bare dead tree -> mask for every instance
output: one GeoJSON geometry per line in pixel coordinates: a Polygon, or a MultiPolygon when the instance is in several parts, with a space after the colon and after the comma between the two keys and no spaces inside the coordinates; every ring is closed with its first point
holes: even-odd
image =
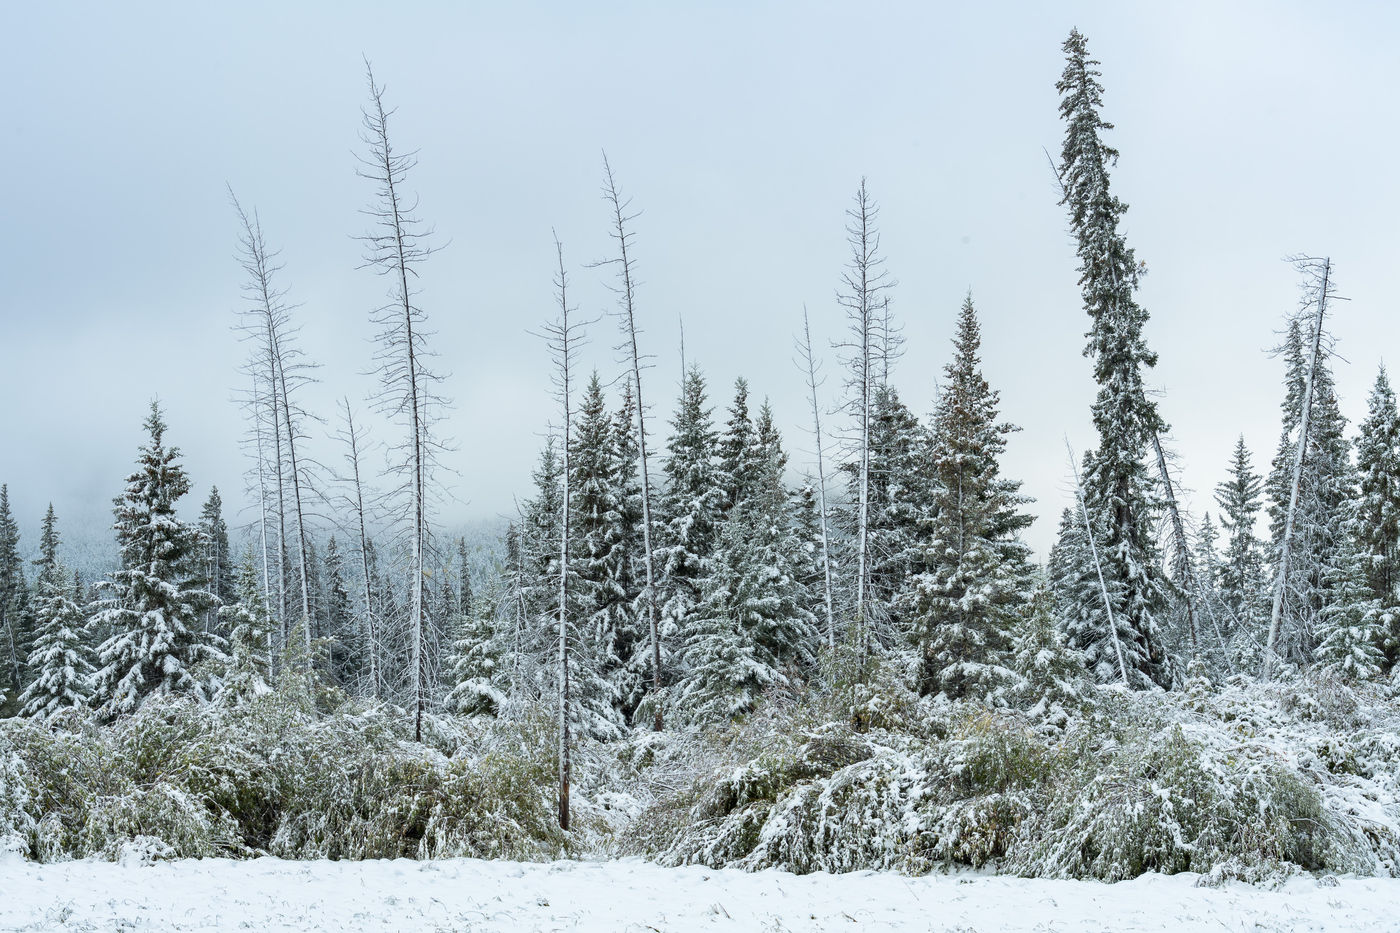
{"type": "Polygon", "coordinates": [[[619,284],[613,287],[618,297],[617,313],[622,333],[622,341],[619,348],[631,370],[631,378],[636,400],[636,415],[641,481],[645,588],[642,598],[648,620],[653,666],[652,693],[656,703],[653,727],[656,732],[663,729],[663,715],[660,702],[661,688],[661,657],[659,628],[656,605],[656,588],[651,531],[651,498],[645,425],[645,411],[641,375],[645,361],[639,350],[636,317],[636,285],[634,258],[632,249],[633,235],[629,225],[639,214],[629,212],[631,201],[621,196],[611,167],[604,152],[605,182],[602,193],[612,212],[611,236],[617,244],[618,256],[594,265],[615,265],[619,284]]]}
{"type": "Polygon", "coordinates": [[[401,491],[408,496],[408,543],[410,578],[408,631],[415,740],[420,739],[428,689],[426,638],[429,623],[424,592],[429,531],[428,506],[429,487],[441,444],[432,434],[438,412],[447,402],[435,391],[442,378],[425,365],[431,354],[427,346],[426,313],[415,301],[419,266],[436,250],[427,242],[431,233],[416,216],[417,201],[405,197],[407,175],[417,164],[416,152],[399,153],[392,147],[387,123],[394,111],[384,109],[384,86],[377,84],[367,60],[366,73],[371,102],[363,111],[362,140],[368,152],[360,157],[359,175],[375,184],[374,201],[362,212],[372,219],[370,232],[359,238],[365,249],[363,268],[370,268],[390,281],[388,300],[373,311],[370,319],[379,327],[375,360],[380,386],[375,400],[381,412],[403,424],[408,436],[395,449],[401,458],[392,467],[405,479],[401,491]]]}
{"type": "Polygon", "coordinates": [[[828,512],[826,501],[826,482],[824,462],[823,438],[818,400],[818,390],[825,380],[818,375],[819,365],[813,352],[807,311],[804,305],[803,314],[803,330],[801,338],[797,340],[798,362],[807,382],[817,463],[818,505],[820,516],[821,551],[824,603],[827,625],[827,647],[834,649],[836,644],[832,574],[829,545],[828,512]]]}
{"type": "Polygon", "coordinates": [[[848,337],[835,345],[844,352],[843,361],[848,371],[845,410],[856,421],[855,442],[857,495],[856,540],[857,561],[856,602],[857,646],[862,652],[868,647],[869,623],[867,601],[870,569],[869,536],[870,442],[873,403],[878,381],[877,367],[880,362],[882,346],[881,335],[891,333],[884,317],[886,292],[893,286],[879,251],[880,241],[877,225],[879,209],[867,191],[866,180],[862,178],[852,206],[847,212],[847,235],[852,254],[836,298],[847,318],[848,337]]]}
{"type": "Polygon", "coordinates": [[[371,590],[370,553],[365,488],[361,466],[361,459],[365,444],[364,430],[356,426],[348,397],[342,399],[343,425],[339,431],[339,438],[346,447],[344,458],[348,473],[344,478],[350,489],[343,497],[353,517],[359,541],[359,551],[362,576],[362,596],[364,608],[363,628],[369,665],[370,693],[375,700],[382,699],[383,681],[381,665],[382,638],[371,590]]]}
{"type": "Polygon", "coordinates": [[[298,390],[311,380],[311,366],[295,343],[296,329],[291,322],[291,306],[286,302],[287,292],[274,284],[273,278],[283,267],[277,261],[277,251],[269,251],[256,210],[249,216],[230,190],[229,195],[243,227],[239,260],[248,278],[244,287],[253,324],[262,334],[262,355],[266,361],[266,371],[273,397],[272,411],[280,416],[280,447],[286,452],[287,480],[291,487],[291,505],[297,531],[297,570],[301,585],[301,617],[302,635],[308,650],[304,663],[311,664],[311,574],[309,566],[305,501],[309,487],[308,460],[297,453],[298,444],[309,439],[301,427],[308,415],[295,400],[298,390]]]}
{"type": "MultiPolygon", "coordinates": [[[[296,331],[292,324],[285,290],[278,287],[273,279],[283,267],[276,262],[278,252],[269,250],[256,212],[249,216],[230,189],[230,197],[242,227],[239,246],[239,261],[247,277],[243,287],[246,304],[243,313],[245,334],[253,338],[256,347],[250,367],[261,372],[261,384],[267,396],[265,401],[273,420],[274,457],[277,464],[279,527],[279,598],[284,646],[288,635],[285,538],[286,488],[290,485],[297,548],[302,617],[302,635],[309,650],[311,641],[311,620],[308,545],[304,491],[310,486],[309,462],[297,453],[299,443],[308,439],[301,426],[308,415],[296,402],[296,391],[312,380],[309,373],[313,369],[295,343],[296,331]]],[[[308,650],[306,664],[311,664],[308,650]]]]}
{"type": "Polygon", "coordinates": [[[1276,655],[1305,455],[1309,443],[1310,417],[1315,391],[1316,375],[1323,355],[1324,324],[1329,300],[1334,298],[1330,258],[1298,257],[1293,262],[1305,280],[1305,295],[1298,317],[1311,316],[1312,323],[1307,370],[1283,537],[1281,541],[1268,636],[1261,668],[1261,679],[1266,681],[1271,678],[1276,655]]]}
{"type": "Polygon", "coordinates": [[[568,831],[570,822],[571,759],[569,649],[569,600],[571,508],[571,427],[573,416],[571,389],[571,375],[576,354],[581,342],[580,331],[588,323],[572,319],[567,292],[568,283],[561,245],[556,235],[554,239],[558,264],[554,284],[558,309],[558,317],[545,326],[542,333],[554,365],[552,380],[560,407],[562,442],[562,492],[559,538],[556,677],[558,694],[558,818],[561,829],[568,831]]]}

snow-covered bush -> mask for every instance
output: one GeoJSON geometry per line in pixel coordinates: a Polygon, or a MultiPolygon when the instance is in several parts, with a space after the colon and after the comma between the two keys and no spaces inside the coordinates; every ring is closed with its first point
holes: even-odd
{"type": "Polygon", "coordinates": [[[412,743],[402,711],[378,707],[344,709],[331,715],[317,713],[302,697],[281,692],[249,698],[238,706],[203,705],[179,698],[154,697],[137,712],[103,727],[76,711],[41,721],[0,720],[0,836],[20,839],[26,856],[45,860],[91,856],[120,859],[139,849],[149,857],[241,856],[264,852],[292,858],[426,857],[448,855],[537,858],[556,854],[570,845],[553,823],[553,735],[545,712],[530,713],[513,720],[431,720],[425,736],[433,745],[412,743]]]}
{"type": "MultiPolygon", "coordinates": [[[[1119,880],[1150,871],[1196,871],[1261,881],[1303,870],[1395,875],[1400,864],[1396,708],[1380,688],[1325,697],[1322,691],[1246,685],[1214,693],[1205,685],[1189,695],[1097,689],[1062,729],[1044,730],[1039,718],[980,702],[884,697],[879,708],[903,710],[895,719],[918,727],[860,729],[866,718],[858,713],[836,732],[794,733],[806,712],[795,708],[787,723],[755,722],[716,754],[711,772],[653,805],[628,838],[629,847],[669,864],[784,868],[798,872],[890,868],[920,873],[945,865],[987,866],[1024,875],[1119,880]],[[763,753],[736,762],[732,750],[762,747],[763,753]],[[1343,733],[1332,726],[1341,717],[1356,724],[1343,733]],[[818,753],[836,747],[850,754],[818,753]]],[[[889,687],[848,693],[858,710],[889,687]]]]}

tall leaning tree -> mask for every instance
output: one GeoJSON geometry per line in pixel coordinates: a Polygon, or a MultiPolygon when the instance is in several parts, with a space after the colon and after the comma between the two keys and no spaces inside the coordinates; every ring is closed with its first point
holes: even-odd
{"type": "Polygon", "coordinates": [[[645,417],[645,408],[641,377],[645,359],[639,350],[636,314],[636,287],[634,241],[630,225],[638,214],[629,212],[631,201],[621,196],[613,171],[604,154],[605,182],[602,193],[612,215],[610,234],[618,247],[618,255],[605,263],[616,266],[618,282],[614,289],[618,296],[617,314],[622,338],[619,349],[630,371],[631,392],[635,403],[636,431],[641,483],[642,528],[645,587],[642,600],[647,619],[651,650],[652,692],[655,702],[654,731],[663,729],[660,634],[656,602],[656,585],[652,534],[651,497],[645,417]]]}
{"type": "MultiPolygon", "coordinates": [[[[273,474],[277,498],[279,589],[278,598],[283,646],[287,646],[290,634],[287,541],[286,523],[288,506],[294,523],[301,636],[305,644],[308,664],[311,638],[311,594],[306,504],[310,497],[309,463],[301,447],[309,438],[303,427],[307,416],[297,400],[299,390],[312,380],[310,373],[314,368],[296,344],[297,328],[293,325],[285,290],[276,283],[276,275],[282,269],[277,252],[268,247],[256,210],[250,215],[229,192],[241,226],[238,259],[246,277],[242,289],[245,301],[239,326],[252,349],[245,370],[253,376],[254,390],[247,406],[260,447],[264,431],[271,434],[273,462],[267,469],[273,474]]],[[[257,469],[261,476],[264,466],[260,461],[257,469]]]]}
{"type": "Polygon", "coordinates": [[[415,152],[397,152],[391,144],[388,122],[394,111],[385,109],[383,85],[377,84],[368,61],[365,68],[371,100],[363,113],[362,141],[366,147],[358,174],[374,184],[374,197],[364,212],[371,220],[370,230],[359,239],[364,245],[364,265],[389,280],[387,299],[370,316],[378,331],[374,356],[380,384],[375,399],[381,412],[400,423],[407,434],[393,449],[399,454],[393,465],[405,482],[409,566],[407,630],[415,739],[420,739],[429,686],[426,643],[429,628],[425,589],[429,540],[428,502],[433,472],[441,445],[432,432],[439,412],[447,403],[438,391],[443,379],[426,365],[432,354],[427,345],[426,313],[417,302],[419,267],[435,250],[427,240],[431,233],[416,215],[417,199],[405,192],[408,173],[418,164],[415,152]]]}
{"type": "MultiPolygon", "coordinates": [[[[1173,685],[1173,668],[1158,628],[1158,616],[1166,607],[1168,588],[1154,539],[1160,504],[1146,465],[1147,446],[1167,429],[1145,387],[1143,373],[1155,365],[1158,357],[1148,348],[1142,332],[1149,316],[1136,300],[1140,268],[1118,225],[1128,207],[1110,191],[1108,169],[1116,163],[1118,152],[1105,144],[1100,135],[1113,127],[1101,117],[1103,86],[1082,34],[1074,29],[1062,47],[1068,63],[1057,85],[1066,132],[1058,172],[1076,246],[1084,305],[1091,322],[1085,354],[1093,360],[1095,378],[1100,387],[1091,412],[1100,443],[1089,459],[1084,482],[1087,510],[1104,529],[1103,569],[1115,601],[1112,612],[1134,686],[1173,685]]],[[[1071,642],[1083,650],[1103,642],[1098,625],[1083,632],[1070,631],[1071,642]]]]}

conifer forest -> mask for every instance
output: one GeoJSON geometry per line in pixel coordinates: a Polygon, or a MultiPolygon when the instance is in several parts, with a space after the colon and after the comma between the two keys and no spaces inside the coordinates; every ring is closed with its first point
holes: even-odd
{"type": "MultiPolygon", "coordinates": [[[[1167,915],[1196,888],[1240,898],[1400,878],[1400,408],[1383,364],[1367,397],[1344,400],[1348,260],[1322,243],[1276,264],[1298,301],[1239,353],[1274,347],[1276,442],[1249,445],[1242,428],[1226,460],[1188,465],[1212,486],[1189,489],[1173,427],[1194,418],[1230,425],[1228,382],[1210,411],[1176,404],[1157,376],[1126,170],[1140,153],[1116,148],[1118,123],[1151,118],[1116,89],[1124,56],[1071,29],[1045,78],[1059,102],[1044,186],[1035,196],[1058,203],[1064,242],[1046,244],[1081,297],[1082,357],[1044,359],[1038,378],[1091,374],[1091,440],[1036,468],[1061,482],[1058,499],[1028,495],[1005,451],[1025,425],[1010,423],[991,363],[1016,336],[1003,311],[989,318],[971,281],[958,307],[923,309],[900,300],[899,271],[885,261],[879,177],[853,177],[843,217],[845,263],[778,316],[792,342],[763,348],[772,364],[730,382],[707,373],[708,357],[656,338],[676,317],[647,266],[655,240],[683,222],[630,185],[627,153],[602,152],[578,173],[607,255],[578,255],[560,229],[530,295],[550,289],[553,305],[514,310],[536,362],[492,398],[452,397],[446,375],[464,358],[436,329],[443,316],[487,312],[434,302],[433,280],[464,259],[439,232],[418,145],[402,118],[416,105],[370,55],[364,62],[357,148],[325,171],[357,176],[359,268],[343,270],[342,326],[372,337],[357,364],[367,384],[323,364],[304,317],[296,256],[283,251],[276,216],[235,183],[223,190],[224,261],[237,266],[242,290],[226,297],[233,403],[204,416],[226,436],[237,435],[242,488],[215,487],[184,456],[170,383],[124,422],[140,435],[110,479],[103,557],[67,545],[66,515],[22,513],[17,482],[0,473],[0,895],[28,886],[15,929],[104,929],[101,919],[69,927],[58,871],[376,860],[604,865],[595,886],[633,900],[611,872],[699,871],[720,879],[705,929],[835,929],[810,920],[744,919],[739,872],[1138,883],[1167,915]],[[463,525],[453,502],[473,497],[472,465],[492,456],[492,437],[475,427],[474,411],[503,411],[494,429],[539,439],[512,501],[478,503],[500,519],[463,525]],[[943,331],[917,398],[891,377],[906,362],[906,321],[929,315],[943,331]],[[510,395],[548,398],[543,423],[515,417],[510,395]],[[771,393],[802,398],[800,411],[777,411],[771,393]]],[[[1045,906],[942,925],[929,902],[874,929],[1021,929],[1056,920],[1045,906]]],[[[511,920],[340,919],[341,929],[531,929],[526,912],[511,920]]],[[[1387,929],[1400,888],[1312,929],[1387,929]]],[[[851,887],[841,908],[851,918],[883,897],[851,887]]]]}

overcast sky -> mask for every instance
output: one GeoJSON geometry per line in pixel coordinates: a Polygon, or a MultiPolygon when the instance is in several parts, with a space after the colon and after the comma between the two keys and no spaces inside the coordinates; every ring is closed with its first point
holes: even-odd
{"type": "MultiPolygon", "coordinates": [[[[241,282],[226,184],[260,214],[268,240],[280,250],[306,353],[323,365],[306,405],[332,419],[334,398],[370,391],[370,312],[383,298],[383,281],[357,268],[370,184],[355,176],[366,55],[398,110],[390,127],[397,147],[422,151],[410,183],[443,248],[423,269],[423,297],[447,379],[456,502],[440,518],[448,522],[502,515],[524,494],[551,410],[545,349],[528,331],[552,314],[552,226],[563,240],[580,308],[594,314],[611,307],[604,272],[585,265],[611,253],[599,187],[604,148],[640,215],[635,225],[643,348],[655,356],[648,389],[656,427],[670,416],[678,377],[678,323],[684,320],[686,355],[706,370],[719,417],[738,374],[771,399],[799,470],[809,462],[803,382],[789,360],[804,303],[824,348],[844,326],[834,296],[847,255],[843,215],[862,175],[882,207],[883,243],[908,350],[893,379],[914,411],[928,411],[962,295],[971,288],[984,323],[984,366],[1009,419],[1025,427],[1009,444],[1004,468],[1038,501],[1029,540],[1043,556],[1068,497],[1065,435],[1080,450],[1092,444],[1092,384],[1073,250],[1044,150],[1060,149],[1056,91],[1065,35],[1078,25],[1102,66],[1110,141],[1123,154],[1112,184],[1130,205],[1125,234],[1149,270],[1141,292],[1160,364],[1152,374],[1193,505],[1205,508],[1240,432],[1265,468],[1277,445],[1281,366],[1265,352],[1298,295],[1288,253],[1330,254],[1347,304],[1337,307],[1338,384],[1347,416],[1359,421],[1377,366],[1400,338],[1397,7],[1383,4],[1212,3],[908,4],[719,3],[397,4],[231,4],[11,4],[0,40],[7,145],[0,149],[6,221],[0,228],[0,467],[30,544],[46,501],[71,525],[103,523],[134,457],[148,400],[159,395],[195,483],[190,512],[216,483],[230,505],[242,500],[244,423],[233,399],[244,349],[232,331],[241,282]]],[[[586,362],[615,377],[615,323],[596,325],[586,362]]],[[[828,348],[828,405],[840,379],[828,348]]]]}

